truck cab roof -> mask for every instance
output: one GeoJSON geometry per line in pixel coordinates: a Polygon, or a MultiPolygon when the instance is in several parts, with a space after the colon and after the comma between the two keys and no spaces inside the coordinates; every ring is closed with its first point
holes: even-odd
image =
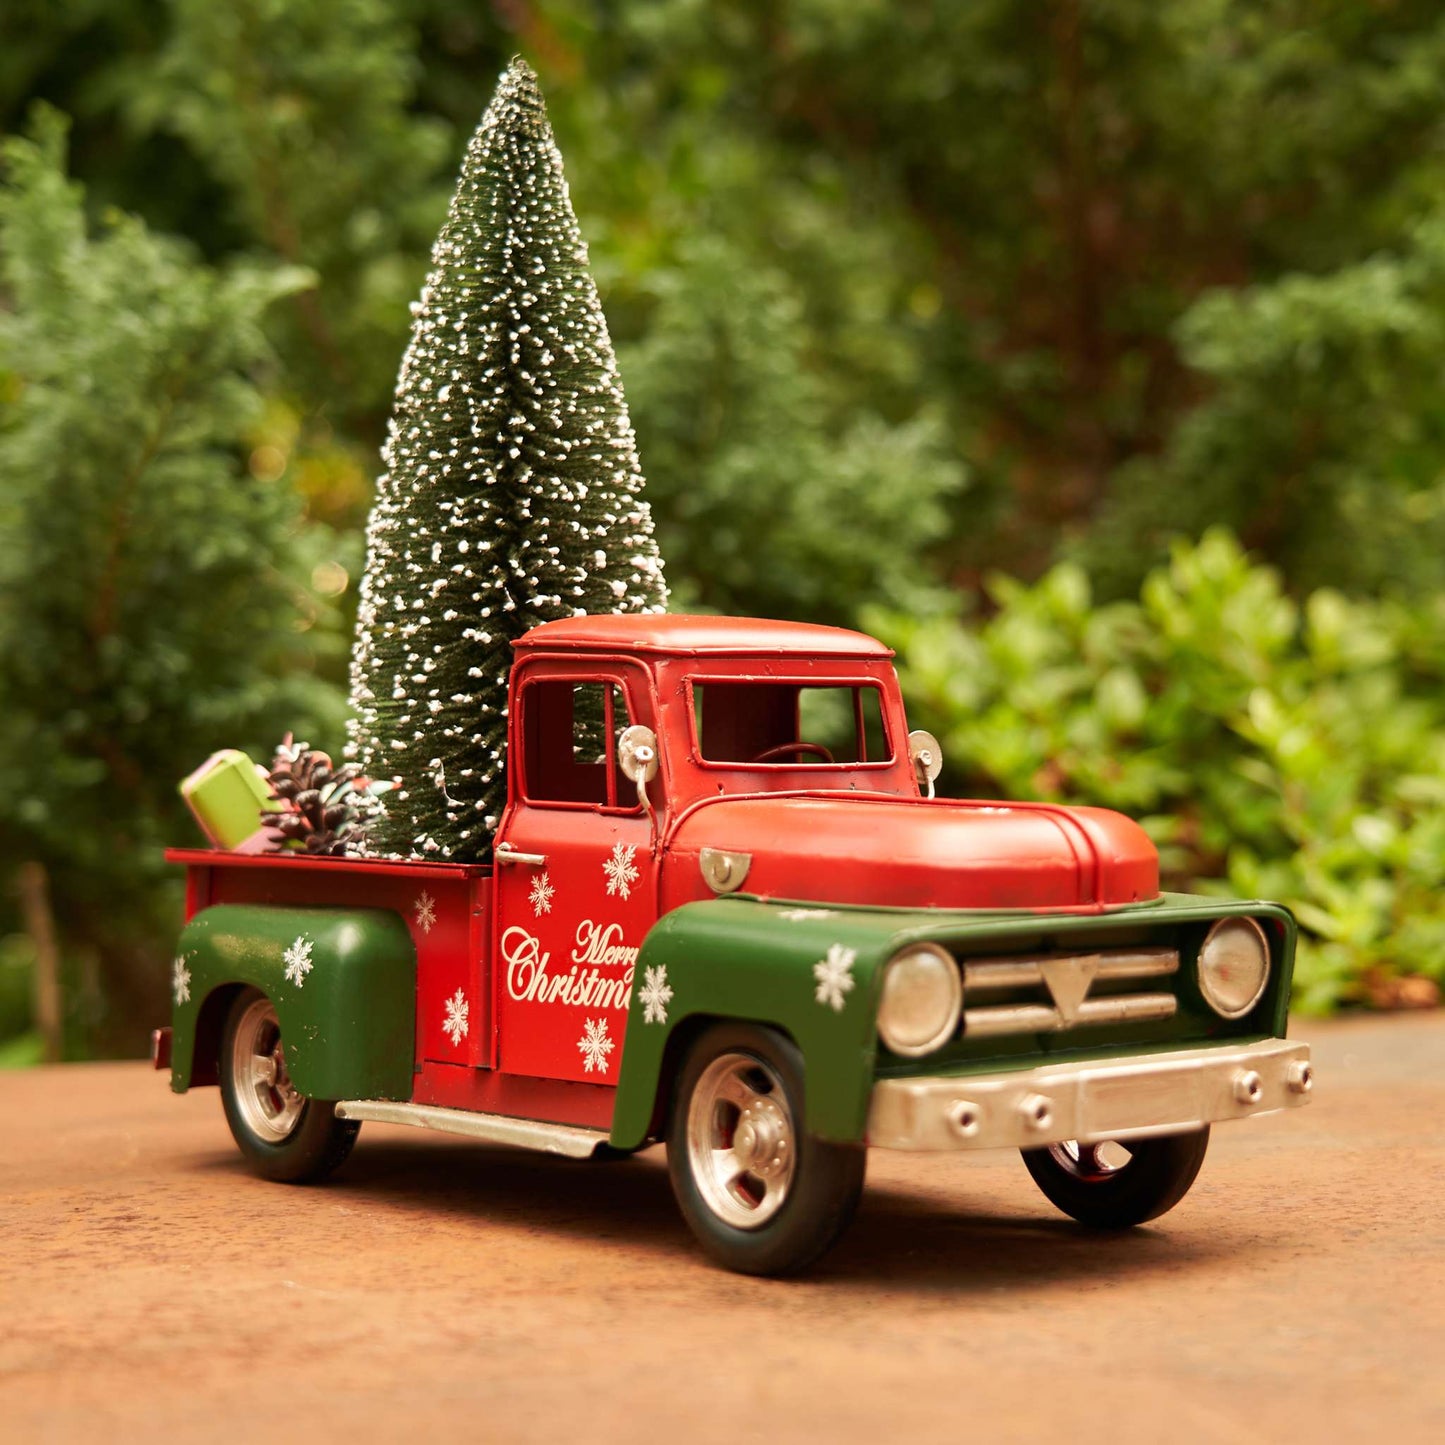
{"type": "Polygon", "coordinates": [[[656,653],[677,656],[720,655],[839,657],[886,659],[893,656],[892,650],[865,634],[841,628],[768,619],[667,614],[604,614],[549,621],[528,631],[513,644],[520,651],[558,648],[656,653]]]}

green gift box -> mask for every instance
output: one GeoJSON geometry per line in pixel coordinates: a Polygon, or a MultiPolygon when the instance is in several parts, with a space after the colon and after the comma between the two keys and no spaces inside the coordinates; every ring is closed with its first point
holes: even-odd
{"type": "Polygon", "coordinates": [[[208,839],[217,848],[255,850],[265,845],[260,823],[261,811],[279,811],[283,805],[271,797],[266,775],[245,753],[237,749],[225,749],[215,753],[181,783],[179,790],[208,839]]]}

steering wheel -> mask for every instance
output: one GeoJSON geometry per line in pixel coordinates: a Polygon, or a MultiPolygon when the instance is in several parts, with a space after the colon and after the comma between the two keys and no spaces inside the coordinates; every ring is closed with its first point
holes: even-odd
{"type": "Polygon", "coordinates": [[[770,747],[752,758],[750,762],[757,763],[772,761],[787,754],[809,753],[819,756],[825,763],[833,764],[835,760],[829,749],[822,744],[801,740],[770,747]]]}

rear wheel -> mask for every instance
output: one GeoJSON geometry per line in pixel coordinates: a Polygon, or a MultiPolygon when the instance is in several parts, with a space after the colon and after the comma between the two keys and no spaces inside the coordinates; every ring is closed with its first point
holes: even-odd
{"type": "Polygon", "coordinates": [[[279,1022],[272,1002],[256,990],[245,990],[231,1004],[223,1033],[219,1073],[223,1107],[234,1139],[254,1170],[264,1177],[281,1182],[313,1182],[331,1173],[348,1157],[361,1125],[336,1118],[334,1103],[306,1098],[297,1092],[287,1070],[279,1022]]]}
{"type": "Polygon", "coordinates": [[[864,1147],[830,1143],[804,1133],[803,1062],[795,1044],[772,1029],[723,1023],[702,1034],[689,1054],[674,1093],[667,1144],[669,1171],[681,1211],[706,1251],[725,1267],[748,1274],[775,1275],[796,1272],[815,1262],[838,1238],[851,1219],[861,1192],[867,1159],[864,1147]]]}
{"type": "Polygon", "coordinates": [[[1073,1141],[1021,1152],[1025,1165],[1043,1193],[1059,1209],[1085,1225],[1101,1229],[1121,1229],[1144,1223],[1172,1209],[1187,1193],[1202,1166],[1209,1139],[1208,1126],[1194,1132],[1124,1142],[1115,1140],[1083,1145],[1073,1141]]]}

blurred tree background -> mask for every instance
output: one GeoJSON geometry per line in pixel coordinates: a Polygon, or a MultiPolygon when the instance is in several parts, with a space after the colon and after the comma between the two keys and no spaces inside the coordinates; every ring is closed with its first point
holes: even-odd
{"type": "Polygon", "coordinates": [[[677,605],[867,625],[897,646],[913,717],[945,741],[951,791],[1101,801],[1148,819],[1172,885],[1269,894],[1296,908],[1307,931],[1298,996],[1304,1004],[1433,1002],[1445,965],[1445,17],[1428,0],[786,0],[8,0],[0,18],[0,1059],[26,1061],[59,1029],[67,1056],[136,1051],[165,1011],[164,972],[179,901],[158,849],[196,837],[174,785],[215,747],[266,755],[286,728],[336,749],[363,520],[410,314],[464,146],[509,55],[521,51],[539,71],[617,349],[677,605]],[[56,961],[61,993],[32,1002],[36,956],[56,961]]]}

